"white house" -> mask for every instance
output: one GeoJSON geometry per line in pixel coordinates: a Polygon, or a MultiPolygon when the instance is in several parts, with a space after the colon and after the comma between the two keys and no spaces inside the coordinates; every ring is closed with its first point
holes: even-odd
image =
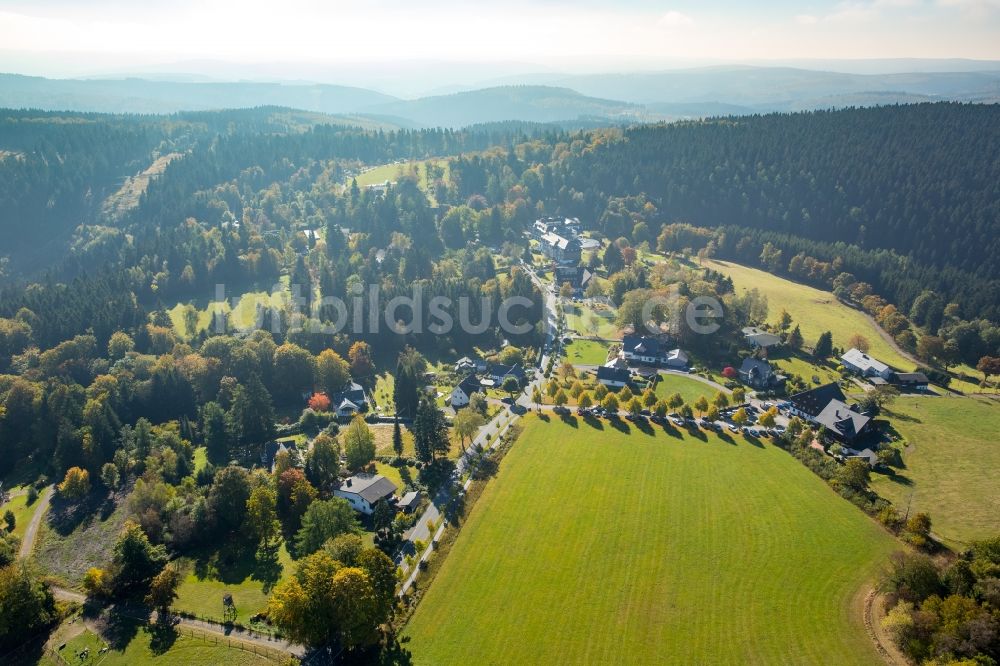
{"type": "Polygon", "coordinates": [[[869,356],[865,353],[853,347],[841,356],[841,361],[846,368],[851,371],[866,377],[878,377],[884,380],[889,380],[892,375],[892,370],[888,365],[869,356]]]}
{"type": "Polygon", "coordinates": [[[391,481],[380,475],[361,474],[346,478],[334,492],[335,496],[347,500],[355,511],[368,515],[373,513],[375,505],[381,500],[388,500],[392,498],[397,488],[391,481]]]}
{"type": "Polygon", "coordinates": [[[359,412],[359,407],[348,399],[344,398],[341,403],[337,406],[336,413],[338,417],[345,418],[350,418],[359,412]]]}
{"type": "Polygon", "coordinates": [[[453,389],[450,396],[449,403],[453,408],[460,408],[468,405],[473,394],[481,390],[480,381],[473,375],[469,375],[453,389]]]}
{"type": "Polygon", "coordinates": [[[780,344],[781,340],[779,336],[754,326],[742,328],[742,332],[748,345],[754,348],[768,348],[780,344]]]}
{"type": "Polygon", "coordinates": [[[599,382],[610,388],[618,389],[629,385],[631,377],[628,369],[622,369],[606,366],[602,366],[597,369],[597,373],[596,377],[599,382]]]}
{"type": "Polygon", "coordinates": [[[688,367],[689,363],[689,357],[685,352],[678,348],[667,352],[663,362],[666,367],[677,369],[684,369],[688,367]]]}

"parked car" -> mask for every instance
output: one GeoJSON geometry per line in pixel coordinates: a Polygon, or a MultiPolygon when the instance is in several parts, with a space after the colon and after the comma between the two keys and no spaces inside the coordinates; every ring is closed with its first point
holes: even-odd
{"type": "Polygon", "coordinates": [[[739,433],[740,431],[740,427],[734,424],[730,424],[728,427],[729,430],[734,433],[739,433]]]}

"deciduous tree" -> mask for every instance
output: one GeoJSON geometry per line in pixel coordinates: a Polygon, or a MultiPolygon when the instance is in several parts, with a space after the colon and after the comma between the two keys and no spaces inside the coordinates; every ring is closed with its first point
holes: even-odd
{"type": "Polygon", "coordinates": [[[352,420],[343,435],[345,457],[348,469],[352,471],[358,471],[366,467],[373,462],[376,450],[373,433],[360,415],[356,415],[352,420]]]}

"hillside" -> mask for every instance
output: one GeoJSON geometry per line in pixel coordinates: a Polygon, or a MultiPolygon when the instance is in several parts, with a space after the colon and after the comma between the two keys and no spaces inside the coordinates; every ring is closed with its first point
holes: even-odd
{"type": "Polygon", "coordinates": [[[118,113],[167,113],[185,110],[198,110],[266,106],[280,106],[327,113],[353,113],[367,107],[392,101],[393,97],[367,89],[337,85],[248,82],[194,82],[154,81],[137,78],[117,79],[51,79],[0,73],[0,107],[79,111],[94,111],[118,113]]]}
{"type": "Polygon", "coordinates": [[[465,522],[455,544],[405,630],[415,664],[472,663],[811,663],[872,664],[879,660],[863,626],[859,598],[897,542],[785,452],[768,444],[758,447],[745,440],[712,434],[693,436],[657,426],[595,425],[573,417],[549,423],[533,417],[465,522]],[[470,618],[489,632],[469,631],[470,618]]]}
{"type": "Polygon", "coordinates": [[[866,94],[869,98],[884,104],[889,98],[871,97],[890,90],[894,94],[956,100],[979,100],[1000,95],[1000,71],[964,72],[927,72],[880,74],[857,74],[784,67],[725,66],[675,70],[658,72],[579,75],[552,80],[551,85],[564,85],[587,95],[613,98],[641,104],[666,103],[700,103],[711,102],[749,107],[759,111],[830,108],[823,102],[843,96],[866,94]]]}
{"type": "Polygon", "coordinates": [[[631,122],[648,117],[648,112],[640,106],[612,100],[585,96],[571,89],[545,86],[502,86],[473,91],[428,97],[407,101],[396,101],[369,108],[367,111],[408,118],[421,125],[456,127],[507,120],[515,120],[546,123],[583,118],[601,118],[610,123],[631,122]]]}
{"type": "MultiPolygon", "coordinates": [[[[935,289],[985,317],[996,318],[1000,294],[1000,158],[1000,105],[964,105],[940,103],[869,109],[856,109],[644,126],[626,130],[625,139],[567,158],[552,184],[552,191],[601,192],[648,197],[669,221],[682,220],[703,227],[733,227],[719,257],[758,261],[759,249],[753,257],[740,257],[736,243],[749,230],[782,248],[786,261],[801,251],[829,260],[841,256],[845,270],[858,275],[906,309],[922,289],[935,289]],[[903,277],[904,273],[921,278],[917,282],[903,277]]],[[[598,203],[594,208],[574,213],[604,221],[603,234],[616,238],[631,229],[598,203]]]]}

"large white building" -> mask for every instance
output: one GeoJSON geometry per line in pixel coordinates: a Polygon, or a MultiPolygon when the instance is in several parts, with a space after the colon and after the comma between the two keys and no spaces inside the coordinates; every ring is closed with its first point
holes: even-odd
{"type": "Polygon", "coordinates": [[[840,359],[844,366],[849,370],[865,377],[879,377],[884,380],[889,380],[892,374],[892,369],[888,365],[873,358],[856,348],[852,348],[843,354],[840,359]]]}

